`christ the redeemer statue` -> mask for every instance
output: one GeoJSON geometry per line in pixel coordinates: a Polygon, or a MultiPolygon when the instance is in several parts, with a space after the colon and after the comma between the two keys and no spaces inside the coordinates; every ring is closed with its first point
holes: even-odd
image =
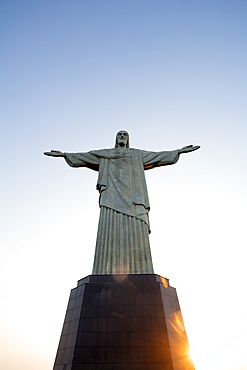
{"type": "Polygon", "coordinates": [[[129,148],[129,134],[122,130],[117,133],[115,147],[111,149],[94,150],[83,153],[65,153],[58,151],[44,152],[45,155],[56,157],[64,157],[70,167],[85,167],[99,172],[97,186],[100,196],[99,202],[100,208],[100,214],[93,269],[93,274],[136,274],[147,273],[153,274],[153,268],[149,242],[149,236],[150,231],[148,214],[150,209],[144,171],[153,168],[174,164],[178,161],[180,154],[197,150],[200,146],[186,146],[181,149],[170,151],[153,152],[129,148]]]}

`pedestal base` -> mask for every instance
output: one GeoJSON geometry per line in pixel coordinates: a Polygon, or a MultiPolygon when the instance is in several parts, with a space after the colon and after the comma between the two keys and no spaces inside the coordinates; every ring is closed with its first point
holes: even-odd
{"type": "Polygon", "coordinates": [[[78,281],[78,286],[71,292],[56,358],[53,370],[195,370],[190,359],[188,343],[178,300],[175,288],[170,287],[168,280],[158,275],[152,274],[131,275],[91,275],[78,281]]]}

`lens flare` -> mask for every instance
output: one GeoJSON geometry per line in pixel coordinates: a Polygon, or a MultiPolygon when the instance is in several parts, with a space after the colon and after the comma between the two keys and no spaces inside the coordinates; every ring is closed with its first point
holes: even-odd
{"type": "Polygon", "coordinates": [[[128,269],[126,265],[122,264],[117,264],[115,269],[114,280],[118,282],[124,281],[128,276],[128,269]]]}
{"type": "Polygon", "coordinates": [[[168,280],[166,278],[162,277],[160,277],[161,281],[161,282],[166,289],[169,285],[168,280]]]}
{"type": "Polygon", "coordinates": [[[185,327],[183,322],[182,315],[180,309],[172,314],[171,315],[169,319],[169,323],[178,334],[183,335],[185,332],[185,327]]]}

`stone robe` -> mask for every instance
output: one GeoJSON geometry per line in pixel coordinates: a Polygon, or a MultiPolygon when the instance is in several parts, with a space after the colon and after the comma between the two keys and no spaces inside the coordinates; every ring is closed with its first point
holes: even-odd
{"type": "Polygon", "coordinates": [[[153,152],[129,148],[116,148],[108,149],[96,150],[84,153],[65,153],[65,160],[72,167],[86,167],[99,172],[97,184],[97,188],[100,193],[99,205],[101,209],[96,246],[93,271],[94,274],[135,273],[153,273],[153,269],[148,234],[150,231],[148,213],[150,208],[144,170],[176,163],[179,157],[178,150],[171,151],[153,152]]]}

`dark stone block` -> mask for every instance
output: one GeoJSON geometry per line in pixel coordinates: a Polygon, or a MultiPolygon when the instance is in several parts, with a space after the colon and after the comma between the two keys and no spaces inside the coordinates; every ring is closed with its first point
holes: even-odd
{"type": "Polygon", "coordinates": [[[123,322],[123,325],[122,330],[125,331],[129,332],[130,331],[134,331],[138,330],[136,328],[136,320],[138,319],[134,318],[128,318],[130,317],[126,318],[123,322]]]}
{"type": "Polygon", "coordinates": [[[107,331],[117,331],[121,332],[123,328],[123,322],[126,320],[121,317],[114,317],[112,318],[108,318],[107,321],[107,331]]]}
{"type": "Polygon", "coordinates": [[[104,318],[96,317],[97,318],[93,318],[93,325],[92,330],[95,331],[105,331],[107,330],[108,322],[109,319],[108,318],[104,318]]]}
{"type": "Polygon", "coordinates": [[[154,346],[149,346],[151,347],[140,347],[139,350],[139,362],[143,363],[147,363],[154,362],[154,364],[156,360],[155,357],[155,350],[154,346]]]}
{"type": "MultiPolygon", "coordinates": [[[[147,370],[174,370],[173,364],[169,363],[158,363],[154,364],[147,364],[147,370]]],[[[178,370],[182,370],[180,369],[175,369],[178,370]]],[[[185,370],[187,370],[186,368],[185,370]]]]}
{"type": "Polygon", "coordinates": [[[171,352],[169,346],[155,346],[154,348],[155,354],[155,358],[157,362],[167,362],[169,363],[171,359],[171,352]]]}
{"type": "Polygon", "coordinates": [[[157,317],[157,305],[153,304],[147,304],[143,306],[143,317],[157,317]]]}
{"type": "Polygon", "coordinates": [[[125,331],[120,331],[122,332],[113,332],[114,342],[114,346],[120,347],[125,346],[129,346],[130,344],[130,339],[131,335],[130,333],[125,331]]]}
{"type": "Polygon", "coordinates": [[[145,345],[148,346],[155,346],[166,345],[169,343],[168,340],[168,336],[166,332],[154,331],[148,331],[146,332],[145,333],[145,345]]]}
{"type": "Polygon", "coordinates": [[[128,294],[127,301],[129,306],[130,305],[136,305],[136,293],[137,292],[128,294]]]}
{"type": "Polygon", "coordinates": [[[71,292],[58,350],[53,370],[194,370],[193,366],[186,356],[188,348],[187,336],[184,330],[180,308],[175,289],[169,286],[169,281],[157,275],[151,274],[142,274],[138,275],[130,275],[126,277],[122,275],[91,275],[78,281],[78,286],[71,292]]]}
{"type": "Polygon", "coordinates": [[[149,303],[149,296],[148,292],[144,292],[138,291],[138,293],[136,293],[136,304],[139,305],[144,305],[149,303]]]}
{"type": "Polygon", "coordinates": [[[141,305],[128,305],[127,309],[128,311],[128,312],[127,316],[130,317],[143,317],[143,306],[141,305]]]}
{"type": "Polygon", "coordinates": [[[133,370],[147,370],[147,365],[144,363],[137,364],[139,363],[135,364],[131,364],[131,365],[130,369],[133,370]]]}
{"type": "Polygon", "coordinates": [[[110,307],[107,305],[100,305],[99,310],[100,308],[99,316],[102,317],[107,317],[111,316],[111,314],[110,307]]]}
{"type": "Polygon", "coordinates": [[[74,349],[74,351],[73,362],[78,364],[83,363],[88,363],[89,362],[90,352],[90,347],[85,346],[81,347],[76,346],[74,349]]]}
{"type": "Polygon", "coordinates": [[[90,350],[90,354],[89,361],[87,362],[92,363],[105,363],[106,361],[106,348],[104,347],[91,347],[90,350]]]}
{"type": "Polygon", "coordinates": [[[163,305],[159,304],[160,305],[156,305],[156,309],[157,317],[164,317],[164,309],[163,305]]]}
{"type": "Polygon", "coordinates": [[[77,343],[77,345],[84,346],[97,346],[98,344],[98,332],[93,332],[89,331],[87,332],[80,332],[80,336],[78,332],[77,343]],[[81,337],[81,341],[80,339],[81,337]]]}
{"type": "Polygon", "coordinates": [[[160,294],[156,292],[150,292],[150,294],[148,296],[149,300],[149,304],[161,304],[163,303],[162,300],[161,294],[160,294]]]}
{"type": "Polygon", "coordinates": [[[79,322],[79,325],[78,330],[81,331],[92,331],[93,329],[93,318],[81,318],[79,322]]]}
{"type": "Polygon", "coordinates": [[[122,347],[107,347],[106,350],[106,362],[109,363],[121,363],[122,361],[122,347]]]}
{"type": "Polygon", "coordinates": [[[73,366],[71,370],[97,370],[97,365],[95,364],[77,364],[73,365],[73,366]]]}
{"type": "Polygon", "coordinates": [[[165,332],[167,329],[166,325],[166,321],[165,318],[159,317],[157,318],[153,317],[151,318],[152,322],[152,327],[153,331],[160,331],[165,332]]]}
{"type": "Polygon", "coordinates": [[[138,321],[138,326],[139,330],[142,329],[142,331],[152,331],[153,329],[152,322],[152,318],[148,317],[150,318],[145,317],[147,318],[143,318],[142,320],[136,319],[140,321],[138,321]]]}
{"type": "Polygon", "coordinates": [[[115,370],[115,368],[113,364],[97,364],[96,369],[97,370],[115,370]]]}
{"type": "Polygon", "coordinates": [[[139,360],[138,347],[122,347],[122,361],[128,363],[134,362],[138,362],[139,360]]]}
{"type": "Polygon", "coordinates": [[[83,316],[88,317],[99,317],[100,313],[100,307],[97,305],[88,305],[87,307],[86,305],[86,310],[84,314],[83,315],[83,316]]]}
{"type": "Polygon", "coordinates": [[[146,345],[145,341],[145,337],[144,333],[140,331],[141,332],[135,331],[137,332],[132,331],[134,332],[129,332],[129,345],[132,346],[142,346],[142,347],[146,345]]]}

